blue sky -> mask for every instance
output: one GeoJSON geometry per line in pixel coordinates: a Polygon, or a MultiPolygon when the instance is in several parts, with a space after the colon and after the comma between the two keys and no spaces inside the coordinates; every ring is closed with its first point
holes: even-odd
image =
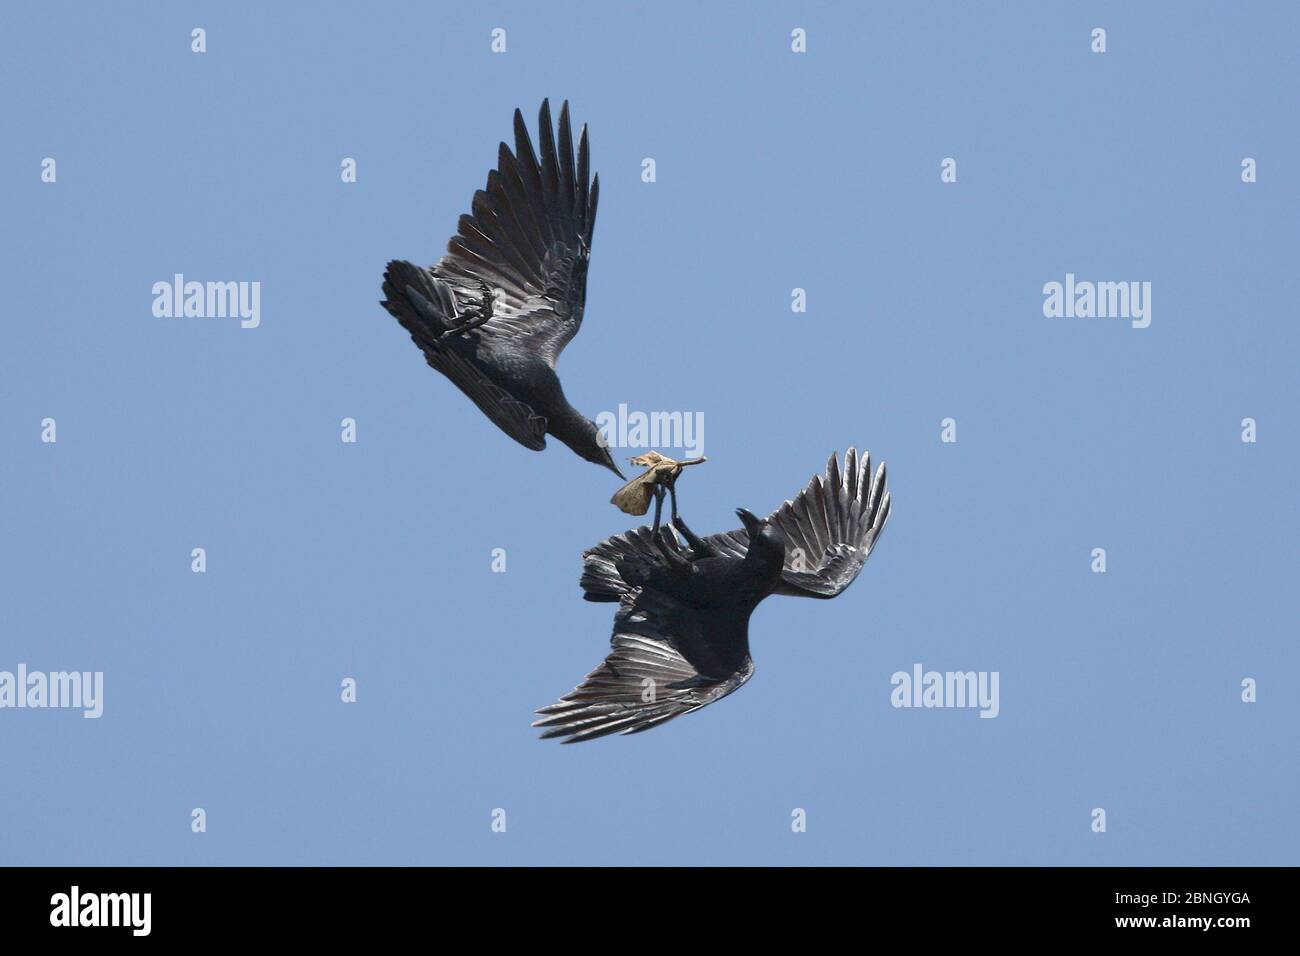
{"type": "Polygon", "coordinates": [[[1296,156],[1294,4],[956,4],[625,4],[143,5],[116,11],[45,3],[6,6],[0,48],[8,146],[0,156],[8,343],[0,358],[2,669],[103,671],[104,716],[86,721],[74,710],[0,709],[0,864],[1295,864],[1297,859],[1296,431],[1296,156]],[[750,622],[756,676],[735,696],[651,733],[568,748],[535,739],[530,712],[574,686],[607,652],[612,608],[579,599],[580,552],[630,521],[606,503],[618,482],[557,445],[532,455],[500,433],[424,361],[377,302],[386,260],[436,261],[521,106],[532,129],[544,95],[589,125],[602,189],[583,329],[559,364],[569,398],[587,414],[628,407],[703,413],[709,463],[682,478],[682,511],[698,532],[733,528],[735,506],[769,512],[849,443],[889,462],[894,515],[861,578],[835,602],[772,598],[750,622]],[[890,675],[914,666],[1000,673],[1000,714],[892,708],[890,675]],[[195,280],[261,282],[261,325],[153,316],[151,286],[180,272],[195,280]],[[1044,317],[1043,284],[1078,279],[1152,283],[1152,323],[1044,317]],[[340,182],[342,158],[357,159],[357,183],[340,182]],[[207,573],[190,572],[192,548],[207,549],[207,573]],[[357,703],[340,702],[342,678],[357,679],[357,703]],[[190,52],[192,28],[206,29],[207,53],[190,52]],[[1090,52],[1092,28],[1107,30],[1107,52],[1090,52]],[[1258,182],[1241,182],[1242,158],[1257,160],[1258,182]],[[939,182],[944,158],[957,159],[957,182],[939,182]],[[340,441],[342,418],[357,421],[357,443],[340,441]],[[491,573],[492,549],[506,549],[507,573],[491,573]],[[1257,680],[1258,702],[1241,702],[1242,679],[1257,680]],[[807,53],[790,51],[793,28],[807,30],[807,53]],[[190,832],[193,808],[206,810],[207,833],[190,832]],[[506,53],[489,51],[494,27],[506,29],[506,53]],[[507,811],[507,832],[490,832],[493,808],[507,811]],[[57,443],[40,441],[44,418],[57,420],[57,443]],[[43,158],[57,160],[57,182],[41,182],[43,158]],[[940,441],[942,419],[956,420],[957,442],[940,441]]]}

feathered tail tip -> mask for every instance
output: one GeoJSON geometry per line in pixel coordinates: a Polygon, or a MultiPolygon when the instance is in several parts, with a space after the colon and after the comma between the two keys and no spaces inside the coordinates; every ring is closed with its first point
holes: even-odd
{"type": "Polygon", "coordinates": [[[584,556],[583,570],[580,581],[584,599],[593,602],[617,602],[628,589],[622,580],[613,562],[603,555],[584,556]]]}
{"type": "Polygon", "coordinates": [[[457,310],[450,286],[427,270],[404,260],[389,261],[384,274],[383,291],[385,297],[380,304],[402,324],[414,337],[436,337],[449,329],[457,315],[457,310]]]}
{"type": "MultiPolygon", "coordinates": [[[[649,526],[642,526],[608,538],[583,553],[583,570],[580,582],[586,600],[594,602],[617,602],[640,585],[649,567],[663,563],[649,526]]],[[[678,548],[675,533],[668,529],[668,546],[678,548]]]]}

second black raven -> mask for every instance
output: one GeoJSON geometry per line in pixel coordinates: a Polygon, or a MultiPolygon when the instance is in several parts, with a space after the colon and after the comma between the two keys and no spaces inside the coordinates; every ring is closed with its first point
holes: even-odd
{"type": "Polygon", "coordinates": [[[815,476],[800,494],[763,520],[740,508],[741,529],[700,539],[678,518],[673,525],[686,538],[683,545],[665,529],[655,534],[645,527],[611,537],[585,553],[581,584],[587,601],[618,602],[609,656],[576,689],[538,712],[542,738],[564,737],[564,744],[584,741],[615,733],[639,733],[714,702],[740,688],[754,673],[748,645],[748,620],[759,603],[773,593],[829,599],[841,593],[860,573],[890,515],[884,463],[872,475],[870,457],[848,449],[842,473],[836,455],[830,455],[825,476],[815,476]]]}
{"type": "Polygon", "coordinates": [[[557,148],[548,102],[543,100],[539,116],[540,159],[535,152],[520,110],[514,113],[515,151],[500,143],[497,168],[489,172],[485,188],[474,193],[470,214],[461,215],[457,233],[449,242],[447,254],[429,269],[398,259],[387,264],[382,305],[403,325],[432,367],[446,376],[508,435],[531,450],[543,450],[549,433],[587,460],[605,466],[623,478],[593,422],[576,410],[566,399],[554,367],[561,352],[578,331],[583,318],[587,272],[599,193],[598,175],[589,182],[589,147],[585,124],[580,133],[576,163],[567,101],[560,110],[557,148]]]}

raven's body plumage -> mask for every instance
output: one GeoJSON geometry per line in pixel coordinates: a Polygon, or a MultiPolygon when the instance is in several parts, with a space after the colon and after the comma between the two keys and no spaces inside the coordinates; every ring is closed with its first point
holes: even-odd
{"type": "Polygon", "coordinates": [[[555,370],[559,355],[581,326],[585,305],[586,278],[599,193],[598,176],[589,181],[589,151],[586,127],[580,133],[576,162],[567,102],[560,108],[558,141],[553,133],[549,105],[545,100],[539,114],[540,161],[519,110],[514,113],[515,151],[500,143],[497,168],[489,173],[486,188],[475,193],[470,214],[461,216],[457,233],[449,242],[447,255],[427,269],[399,259],[389,263],[384,280],[384,307],[404,326],[431,366],[449,378],[501,429],[525,447],[541,451],[549,433],[584,458],[619,473],[594,424],[568,403],[555,370]]]}
{"type": "Polygon", "coordinates": [[[843,591],[860,573],[890,515],[884,463],[872,475],[870,457],[849,448],[842,473],[836,455],[830,456],[825,477],[815,476],[804,490],[763,521],[740,510],[744,528],[699,539],[679,520],[674,525],[685,537],[684,545],[665,531],[656,534],[644,527],[611,537],[585,552],[581,584],[586,600],[618,603],[609,657],[578,687],[555,704],[538,710],[543,737],[564,737],[567,744],[616,733],[638,733],[716,701],[742,686],[754,672],[748,645],[748,622],[756,606],[773,593],[830,599],[843,591]]]}

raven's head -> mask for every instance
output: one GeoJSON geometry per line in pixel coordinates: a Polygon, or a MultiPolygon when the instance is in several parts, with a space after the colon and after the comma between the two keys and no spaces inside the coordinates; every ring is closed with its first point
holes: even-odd
{"type": "Polygon", "coordinates": [[[565,402],[554,402],[553,414],[547,415],[547,432],[561,441],[585,460],[607,468],[618,475],[620,479],[626,480],[610,453],[609,443],[599,427],[565,402]]]}
{"type": "Polygon", "coordinates": [[[626,480],[625,476],[616,465],[608,446],[598,426],[593,422],[587,421],[590,428],[590,438],[579,451],[583,458],[591,462],[608,468],[616,474],[622,480],[626,480]]]}

